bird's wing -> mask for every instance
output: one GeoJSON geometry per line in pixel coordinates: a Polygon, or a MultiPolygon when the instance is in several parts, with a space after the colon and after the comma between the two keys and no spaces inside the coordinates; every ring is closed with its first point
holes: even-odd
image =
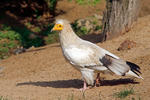
{"type": "Polygon", "coordinates": [[[103,56],[100,60],[101,63],[103,63],[103,66],[107,67],[108,69],[118,75],[126,75],[124,74],[130,70],[130,68],[126,63],[125,61],[121,59],[117,59],[108,54],[105,54],[105,56],[103,56]]]}
{"type": "Polygon", "coordinates": [[[64,50],[64,54],[67,58],[72,64],[84,67],[87,66],[91,66],[102,65],[100,61],[99,62],[99,58],[97,54],[96,56],[94,49],[92,49],[88,46],[80,45],[79,47],[75,46],[70,46],[72,47],[67,48],[64,50]]]}
{"type": "MultiPolygon", "coordinates": [[[[105,67],[111,71],[118,75],[126,75],[124,74],[130,70],[130,67],[125,63],[127,62],[121,59],[117,56],[102,48],[97,46],[97,45],[90,43],[92,46],[92,47],[96,47],[94,48],[98,50],[95,52],[98,56],[99,54],[99,61],[101,64],[101,66],[105,67]]],[[[97,68],[98,70],[98,67],[97,68]]]]}
{"type": "Polygon", "coordinates": [[[117,59],[119,59],[119,57],[104,49],[95,44],[88,41],[84,41],[86,40],[83,41],[81,42],[85,42],[83,43],[87,46],[85,47],[90,47],[91,49],[95,49],[96,50],[95,54],[96,52],[98,56],[98,53],[100,58],[106,54],[107,54],[117,59]]]}
{"type": "Polygon", "coordinates": [[[102,63],[103,67],[92,67],[97,69],[95,70],[99,70],[102,71],[102,69],[103,68],[103,70],[107,70],[104,68],[106,68],[118,75],[123,75],[128,74],[134,76],[138,78],[142,78],[142,77],[138,75],[141,74],[139,66],[135,65],[137,64],[130,63],[121,59],[117,56],[102,48],[98,47],[97,46],[100,55],[99,56],[99,61],[102,63]]]}
{"type": "Polygon", "coordinates": [[[96,66],[91,66],[93,65],[85,66],[90,68],[92,69],[95,69],[100,71],[109,69],[111,71],[118,75],[126,75],[124,74],[130,70],[130,68],[126,63],[125,61],[121,59],[117,56],[102,48],[90,42],[85,41],[87,42],[85,43],[87,47],[90,47],[93,51],[94,53],[90,55],[89,54],[89,59],[90,61],[94,61],[96,62],[96,66]],[[98,62],[97,60],[98,58],[98,62]],[[101,63],[98,63],[99,62],[101,63]]]}
{"type": "Polygon", "coordinates": [[[105,55],[106,54],[116,59],[121,59],[119,57],[106,50],[102,48],[100,48],[100,51],[105,55]]]}

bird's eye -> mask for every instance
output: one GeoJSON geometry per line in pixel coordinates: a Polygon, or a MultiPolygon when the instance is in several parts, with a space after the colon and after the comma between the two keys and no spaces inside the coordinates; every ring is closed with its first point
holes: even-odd
{"type": "Polygon", "coordinates": [[[61,25],[58,26],[61,27],[61,25]]]}

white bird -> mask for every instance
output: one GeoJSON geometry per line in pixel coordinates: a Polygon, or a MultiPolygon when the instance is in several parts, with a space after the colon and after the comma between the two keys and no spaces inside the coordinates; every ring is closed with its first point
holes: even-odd
{"type": "MultiPolygon", "coordinates": [[[[99,72],[110,71],[118,75],[124,76],[126,75],[130,75],[139,78],[143,78],[137,74],[142,72],[138,71],[141,69],[137,66],[131,66],[134,64],[125,61],[121,59],[117,56],[102,48],[88,41],[82,39],[78,37],[72,29],[70,24],[69,21],[62,19],[58,19],[60,20],[56,20],[55,26],[53,27],[52,31],[59,31],[60,45],[61,43],[62,50],[65,57],[71,64],[81,72],[84,82],[83,88],[80,89],[83,90],[83,91],[87,89],[87,84],[89,85],[93,85],[94,83],[94,72],[97,71],[99,72]]],[[[99,74],[98,73],[97,79],[99,78],[99,74]]]]}

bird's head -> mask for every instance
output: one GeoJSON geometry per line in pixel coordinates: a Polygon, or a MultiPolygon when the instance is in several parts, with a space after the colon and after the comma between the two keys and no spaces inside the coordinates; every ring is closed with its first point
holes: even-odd
{"type": "Polygon", "coordinates": [[[56,20],[55,24],[51,31],[62,31],[64,28],[64,24],[68,21],[61,19],[57,20],[56,20]]]}

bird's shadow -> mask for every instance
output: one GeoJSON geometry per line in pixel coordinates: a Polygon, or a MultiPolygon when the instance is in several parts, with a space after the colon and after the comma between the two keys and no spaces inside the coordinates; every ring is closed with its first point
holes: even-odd
{"type": "Polygon", "coordinates": [[[64,80],[50,81],[44,81],[30,82],[17,83],[16,87],[17,86],[30,85],[45,87],[61,88],[82,88],[79,86],[82,86],[82,80],[76,79],[72,79],[74,80],[64,80]]]}
{"type": "Polygon", "coordinates": [[[101,86],[112,86],[124,84],[139,84],[139,82],[134,81],[134,79],[127,78],[123,79],[120,78],[120,79],[106,80],[102,80],[101,82],[101,86]]]}
{"type": "MultiPolygon", "coordinates": [[[[72,79],[74,80],[64,80],[50,81],[44,81],[30,82],[17,83],[16,86],[30,85],[37,86],[46,87],[61,88],[81,88],[83,83],[82,80],[76,79],[72,79]]],[[[123,84],[138,84],[138,82],[136,82],[132,79],[127,78],[125,79],[121,79],[107,80],[102,80],[101,82],[101,86],[111,86],[123,84]]]]}

